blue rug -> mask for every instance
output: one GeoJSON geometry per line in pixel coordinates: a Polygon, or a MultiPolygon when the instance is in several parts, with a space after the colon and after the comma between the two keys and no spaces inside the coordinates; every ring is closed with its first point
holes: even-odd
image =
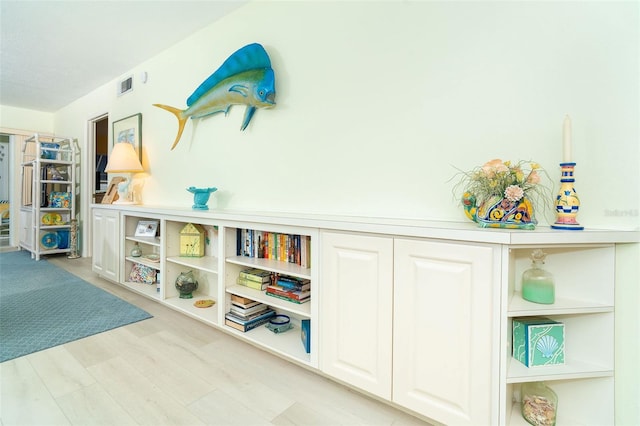
{"type": "Polygon", "coordinates": [[[51,264],[44,259],[35,262],[27,251],[0,253],[0,363],[5,361],[139,321],[153,317],[150,314],[111,294],[92,285],[70,273],[51,264]]]}

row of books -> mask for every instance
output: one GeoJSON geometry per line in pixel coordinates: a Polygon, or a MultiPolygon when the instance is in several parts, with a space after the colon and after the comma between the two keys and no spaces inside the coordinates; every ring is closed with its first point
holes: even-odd
{"type": "Polygon", "coordinates": [[[272,259],[297,264],[305,268],[310,268],[310,252],[311,236],[279,233],[237,228],[237,255],[258,258],[272,259]]]}
{"type": "Polygon", "coordinates": [[[247,298],[236,295],[231,295],[231,306],[229,311],[225,315],[225,324],[242,332],[246,332],[267,323],[277,313],[267,305],[263,303],[247,298]]]}
{"type": "Polygon", "coordinates": [[[311,293],[310,289],[311,283],[309,279],[294,277],[276,273],[264,271],[256,268],[248,268],[241,271],[237,279],[237,283],[258,290],[265,291],[267,295],[300,304],[309,302],[311,293]]]}

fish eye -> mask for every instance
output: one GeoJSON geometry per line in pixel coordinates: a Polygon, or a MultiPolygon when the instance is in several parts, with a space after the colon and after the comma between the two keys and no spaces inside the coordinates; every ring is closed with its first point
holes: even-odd
{"type": "Polygon", "coordinates": [[[264,96],[264,90],[262,90],[259,92],[260,96],[264,96]]]}

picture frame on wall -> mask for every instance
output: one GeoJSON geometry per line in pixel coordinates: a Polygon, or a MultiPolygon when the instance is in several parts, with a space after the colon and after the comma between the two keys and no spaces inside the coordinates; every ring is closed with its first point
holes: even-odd
{"type": "Polygon", "coordinates": [[[112,127],[113,146],[117,143],[128,143],[132,144],[139,157],[140,161],[142,162],[142,114],[138,113],[113,122],[112,127]]]}

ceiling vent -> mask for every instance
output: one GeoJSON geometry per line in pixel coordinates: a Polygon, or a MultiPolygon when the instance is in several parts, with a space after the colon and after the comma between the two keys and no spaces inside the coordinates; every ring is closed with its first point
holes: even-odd
{"type": "Polygon", "coordinates": [[[133,76],[129,76],[123,80],[118,83],[118,93],[117,91],[118,96],[120,96],[127,93],[132,91],[133,89],[133,76]]]}

